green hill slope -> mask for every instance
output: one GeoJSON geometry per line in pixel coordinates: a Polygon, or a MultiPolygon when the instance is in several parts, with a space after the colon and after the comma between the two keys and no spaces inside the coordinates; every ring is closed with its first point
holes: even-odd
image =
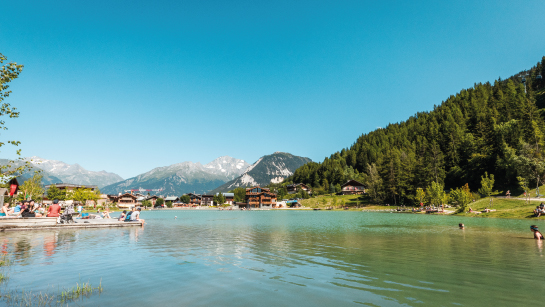
{"type": "Polygon", "coordinates": [[[429,112],[420,112],[403,122],[388,125],[385,129],[379,129],[360,136],[351,147],[335,153],[321,163],[309,163],[297,169],[288,180],[312,185],[316,189],[329,189],[330,184],[342,183],[349,179],[357,179],[375,188],[379,199],[394,203],[412,203],[417,187],[425,188],[433,181],[444,184],[446,189],[458,187],[468,183],[471,190],[476,191],[480,186],[480,178],[485,172],[496,175],[496,188],[511,188],[517,186],[517,176],[526,171],[516,166],[517,157],[531,155],[535,158],[544,157],[545,113],[545,81],[537,76],[544,76],[545,56],[538,65],[505,80],[497,80],[493,83],[476,84],[472,87],[452,96],[429,112]],[[527,94],[521,79],[525,74],[527,94]]]}

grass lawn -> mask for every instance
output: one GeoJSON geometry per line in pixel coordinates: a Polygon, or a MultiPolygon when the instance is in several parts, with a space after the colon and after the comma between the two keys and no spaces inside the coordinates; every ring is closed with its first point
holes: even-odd
{"type": "Polygon", "coordinates": [[[308,208],[319,208],[323,209],[333,207],[333,210],[344,210],[343,207],[347,207],[351,210],[358,210],[367,209],[376,210],[393,209],[397,207],[391,206],[377,205],[371,202],[370,196],[364,195],[320,195],[320,196],[313,198],[302,200],[301,203],[304,206],[308,208]]]}
{"type": "MultiPolygon", "coordinates": [[[[491,207],[489,207],[489,199],[485,197],[478,200],[468,205],[475,211],[481,211],[486,208],[497,210],[489,213],[457,213],[453,215],[460,216],[476,217],[505,218],[530,219],[538,219],[533,216],[533,211],[542,201],[531,201],[530,204],[520,198],[515,197],[511,199],[495,198],[491,207]]],[[[304,200],[301,201],[302,205],[308,208],[319,208],[323,209],[334,206],[334,210],[344,210],[343,207],[349,207],[349,210],[386,210],[398,208],[396,206],[391,206],[377,205],[371,202],[371,198],[366,195],[346,195],[340,196],[322,195],[317,197],[304,200]]],[[[545,215],[539,218],[540,219],[545,219],[545,215]]],[[[545,187],[539,189],[545,191],[545,187]]],[[[446,210],[455,210],[453,208],[446,210]]]]}
{"type": "MultiPolygon", "coordinates": [[[[538,201],[531,201],[530,204],[520,199],[494,199],[492,207],[489,207],[489,198],[483,198],[473,203],[468,204],[475,211],[481,211],[486,208],[492,209],[496,209],[497,211],[486,213],[474,214],[476,213],[457,213],[454,215],[463,216],[487,217],[500,218],[513,218],[524,219],[528,218],[537,219],[537,218],[533,216],[533,210],[542,202],[538,201]]],[[[539,218],[540,219],[545,219],[545,215],[539,218]]]]}
{"type": "MultiPolygon", "coordinates": [[[[524,198],[524,191],[519,187],[512,187],[514,188],[510,189],[511,197],[520,198],[524,198]]],[[[492,193],[493,196],[506,196],[507,189],[499,191],[497,190],[492,193]]],[[[536,188],[535,186],[531,186],[529,190],[529,193],[531,198],[535,198],[536,196],[536,188]]],[[[545,195],[545,185],[539,186],[539,190],[541,195],[545,195]]]]}

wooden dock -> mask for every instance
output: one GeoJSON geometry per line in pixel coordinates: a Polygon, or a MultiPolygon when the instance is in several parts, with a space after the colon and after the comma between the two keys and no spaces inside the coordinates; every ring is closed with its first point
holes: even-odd
{"type": "Polygon", "coordinates": [[[142,221],[126,222],[121,222],[116,219],[78,219],[74,220],[74,223],[68,224],[57,224],[57,217],[29,217],[27,218],[0,218],[0,232],[11,231],[37,230],[58,229],[70,229],[93,228],[121,227],[138,226],[142,226],[142,221]]]}

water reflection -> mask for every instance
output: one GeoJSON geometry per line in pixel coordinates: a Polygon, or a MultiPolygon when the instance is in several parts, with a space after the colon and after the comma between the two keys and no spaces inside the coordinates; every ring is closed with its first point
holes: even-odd
{"type": "Polygon", "coordinates": [[[57,243],[58,239],[57,233],[51,233],[53,234],[46,235],[45,234],[43,247],[46,257],[50,257],[54,255],[57,247],[57,243]]]}
{"type": "Polygon", "coordinates": [[[526,229],[524,222],[484,221],[480,219],[465,219],[466,230],[458,229],[456,220],[440,217],[389,214],[285,212],[226,212],[176,212],[178,219],[173,219],[169,212],[146,213],[148,227],[24,233],[3,235],[3,252],[12,249],[19,265],[33,264],[32,272],[20,269],[20,281],[30,278],[38,283],[47,283],[48,279],[63,277],[69,280],[74,278],[74,272],[97,279],[102,278],[109,289],[100,300],[100,305],[124,305],[132,303],[140,305],[256,305],[266,296],[269,304],[333,305],[372,304],[380,306],[413,305],[419,302],[429,305],[462,304],[470,305],[515,303],[536,304],[541,287],[528,281],[538,278],[544,268],[542,242],[526,239],[523,232],[514,229],[526,229]],[[134,299],[118,303],[119,293],[132,286],[139,287],[139,293],[134,299]],[[140,287],[143,284],[167,284],[169,288],[158,291],[152,287],[140,287]],[[243,289],[244,296],[233,290],[243,289]],[[49,269],[43,268],[40,264],[48,264],[49,269]]]}

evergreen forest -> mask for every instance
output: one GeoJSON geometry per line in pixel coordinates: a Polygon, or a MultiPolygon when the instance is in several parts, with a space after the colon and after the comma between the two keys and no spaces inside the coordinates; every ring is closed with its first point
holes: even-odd
{"type": "Polygon", "coordinates": [[[429,190],[437,186],[447,191],[464,187],[476,191],[480,188],[483,176],[494,175],[495,181],[494,190],[525,189],[540,184],[545,174],[545,82],[542,77],[545,73],[545,56],[535,66],[504,80],[500,78],[493,83],[479,83],[452,96],[428,112],[419,112],[404,122],[396,123],[360,136],[353,145],[324,159],[322,163],[310,162],[299,168],[284,183],[304,183],[311,186],[319,194],[338,190],[339,186],[350,179],[355,179],[366,185],[369,194],[376,201],[382,201],[394,204],[415,204],[417,189],[429,190]]]}

